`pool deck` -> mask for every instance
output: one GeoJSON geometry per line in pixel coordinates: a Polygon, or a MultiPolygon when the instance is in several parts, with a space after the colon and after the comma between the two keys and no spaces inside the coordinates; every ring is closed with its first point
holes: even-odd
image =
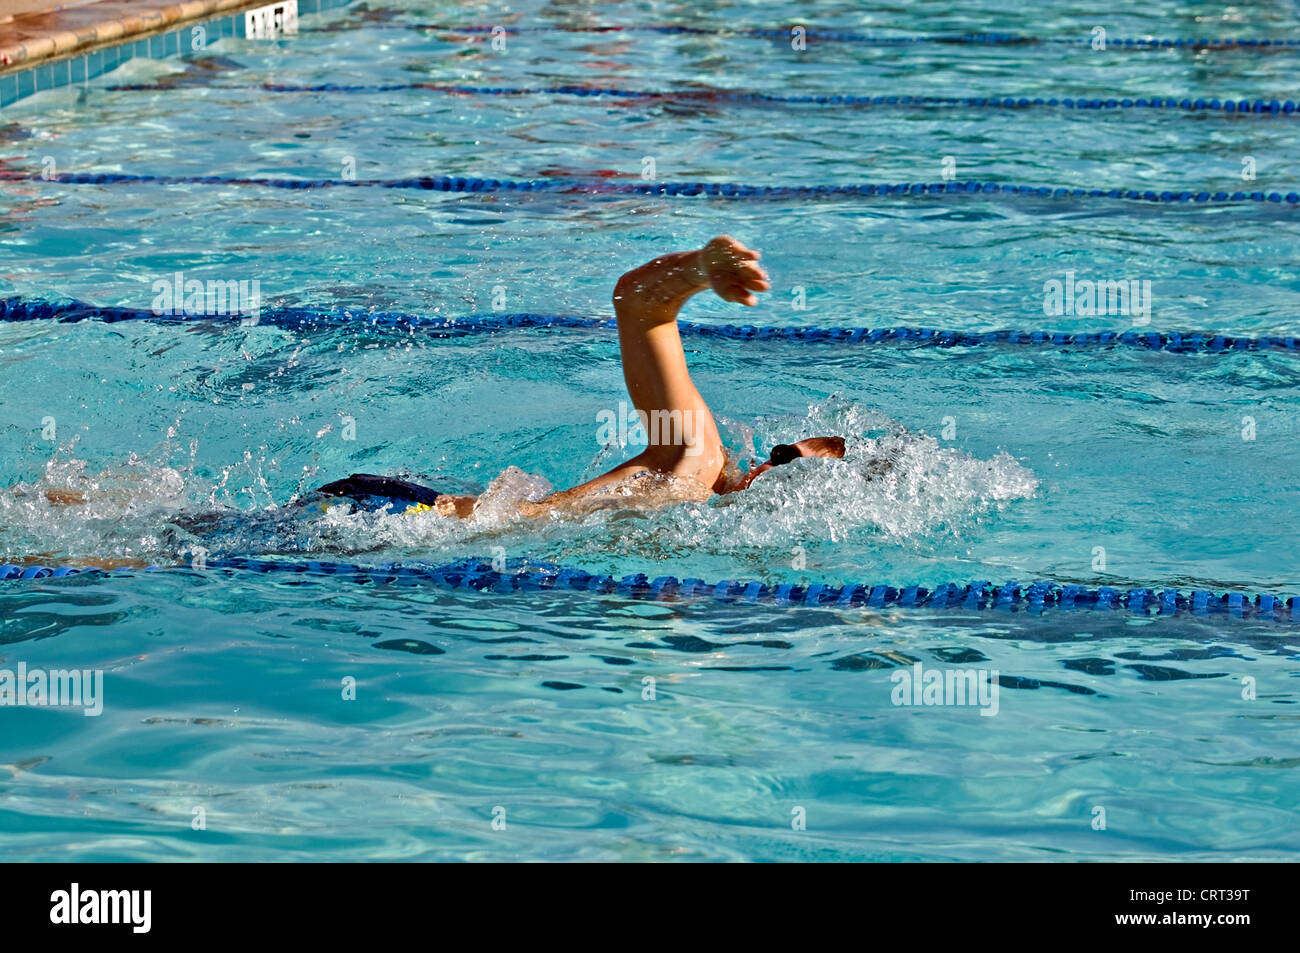
{"type": "Polygon", "coordinates": [[[171,0],[67,0],[61,3],[31,0],[0,0],[0,75],[152,35],[190,22],[268,5],[268,0],[188,0],[182,3],[171,0]]]}

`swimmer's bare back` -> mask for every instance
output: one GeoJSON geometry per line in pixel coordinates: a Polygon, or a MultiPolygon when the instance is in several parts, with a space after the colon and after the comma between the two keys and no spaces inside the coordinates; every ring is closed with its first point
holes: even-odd
{"type": "MultiPolygon", "coordinates": [[[[701,249],[663,255],[623,275],[616,284],[613,296],[624,376],[630,398],[643,423],[649,422],[649,444],[643,452],[595,479],[519,507],[525,515],[543,515],[644,473],[672,477],[685,493],[704,499],[727,490],[726,455],[712,414],[690,378],[676,319],[682,307],[694,295],[710,288],[723,300],[753,307],[757,302],[755,293],[770,290],[767,273],[758,265],[759,254],[729,236],[718,236],[701,249]]],[[[434,507],[444,515],[470,516],[475,497],[441,497],[434,507]]]]}

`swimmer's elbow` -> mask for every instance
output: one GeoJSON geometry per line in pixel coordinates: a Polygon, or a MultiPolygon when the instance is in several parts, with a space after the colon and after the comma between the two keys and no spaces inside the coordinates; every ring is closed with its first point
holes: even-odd
{"type": "Polygon", "coordinates": [[[634,315],[642,312],[644,305],[643,289],[636,269],[622,275],[616,283],[613,294],[612,301],[615,312],[618,317],[625,317],[634,315]]]}

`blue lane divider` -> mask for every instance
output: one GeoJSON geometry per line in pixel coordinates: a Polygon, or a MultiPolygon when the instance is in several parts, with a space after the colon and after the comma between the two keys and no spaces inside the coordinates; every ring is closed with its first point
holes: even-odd
{"type": "MultiPolygon", "coordinates": [[[[768,327],[678,320],[679,329],[684,335],[766,341],[938,347],[1024,346],[1042,348],[1132,348],[1141,350],[1216,354],[1257,351],[1300,352],[1300,336],[1233,336],[1211,332],[1143,331],[1066,332],[1039,330],[952,331],[914,327],[824,327],[802,326],[768,327]]],[[[293,329],[367,327],[426,332],[437,338],[527,328],[615,329],[615,319],[569,315],[521,314],[497,314],[454,317],[282,308],[261,309],[257,324],[293,329]]],[[[16,322],[42,320],[70,323],[90,320],[111,323],[131,320],[164,323],[179,323],[209,320],[241,321],[242,316],[193,313],[156,315],[152,310],[93,305],[75,301],[56,303],[18,297],[0,298],[0,321],[16,322]]]]}
{"type": "MultiPolygon", "coordinates": [[[[890,35],[873,35],[850,31],[805,27],[805,36],[811,40],[855,43],[884,46],[903,46],[923,44],[967,45],[1078,46],[1092,48],[1093,38],[1090,32],[1075,36],[1041,38],[1005,33],[890,35]]],[[[786,41],[792,38],[793,25],[777,28],[711,28],[667,25],[591,26],[510,26],[504,28],[507,35],[530,32],[554,32],[600,34],[639,32],[673,35],[740,36],[786,41]]],[[[1107,37],[1105,50],[1164,49],[1180,48],[1205,49],[1281,50],[1300,46],[1300,39],[1280,38],[1195,38],[1107,37]]],[[[420,23],[364,23],[365,28],[389,28],[470,34],[490,34],[497,26],[420,23]]]]}
{"type": "Polygon", "coordinates": [[[730,199],[888,197],[967,194],[997,194],[1036,198],[1098,198],[1160,203],[1226,204],[1247,202],[1300,205],[1300,192],[1227,191],[1092,189],[1020,185],[981,181],[922,183],[867,183],[852,185],[770,186],[706,182],[628,182],[549,179],[516,181],[472,177],[426,176],[395,179],[297,179],[203,175],[164,175],[113,173],[45,173],[8,171],[0,173],[0,179],[70,184],[186,184],[259,186],[291,190],[360,187],[373,187],[461,193],[534,192],[591,194],[633,194],[663,197],[696,196],[730,199]]]}
{"type": "MultiPolygon", "coordinates": [[[[1153,109],[1275,116],[1296,114],[1297,101],[1203,97],[1192,98],[1132,97],[944,97],[940,96],[823,94],[779,95],[722,89],[687,89],[656,91],[574,85],[543,87],[501,87],[414,83],[368,84],[323,83],[306,85],[277,83],[201,85],[202,89],[249,90],[277,93],[326,93],[371,94],[413,90],[460,95],[491,96],[551,95],[653,100],[668,99],[750,104],[803,104],[866,107],[914,106],[972,107],[1007,109],[1050,107],[1087,111],[1102,110],[1153,109]]],[[[163,91],[177,88],[166,83],[132,83],[106,86],[108,91],[163,91]]]]}
{"type": "MultiPolygon", "coordinates": [[[[575,568],[508,560],[505,572],[494,570],[492,561],[469,557],[443,566],[391,564],[369,566],[321,561],[281,561],[250,557],[230,557],[207,560],[206,570],[273,574],[284,577],[330,577],[367,584],[433,584],[453,589],[504,593],[568,590],[646,600],[686,600],[795,607],[949,609],[1036,614],[1052,609],[1061,612],[1126,612],[1137,615],[1186,616],[1220,619],[1251,619],[1281,623],[1300,623],[1300,599],[1263,594],[1254,596],[1232,591],[1221,595],[1200,589],[1187,593],[1165,588],[1157,601],[1149,589],[1092,588],[1043,582],[1024,585],[1012,580],[999,587],[983,580],[965,585],[950,583],[931,589],[918,586],[897,587],[885,585],[767,584],[760,581],[723,580],[713,584],[697,579],[635,574],[617,578],[575,568]]],[[[138,571],[0,564],[0,580],[35,580],[85,574],[131,575],[138,571]]],[[[150,567],[145,572],[192,572],[190,566],[150,567]]]]}

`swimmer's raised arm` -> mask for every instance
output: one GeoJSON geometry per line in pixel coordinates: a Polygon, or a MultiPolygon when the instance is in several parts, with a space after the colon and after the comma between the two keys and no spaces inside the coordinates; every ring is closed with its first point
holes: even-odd
{"type": "Polygon", "coordinates": [[[710,288],[724,300],[751,306],[757,303],[756,293],[771,289],[765,272],[757,263],[760,254],[728,236],[719,236],[700,249],[663,255],[621,276],[613,294],[625,383],[633,404],[644,420],[670,423],[673,432],[666,437],[659,426],[652,427],[646,451],[595,479],[520,508],[527,515],[535,515],[648,470],[699,484],[705,497],[724,488],[726,456],[712,414],[690,378],[676,321],[681,308],[692,295],[710,288]]]}

